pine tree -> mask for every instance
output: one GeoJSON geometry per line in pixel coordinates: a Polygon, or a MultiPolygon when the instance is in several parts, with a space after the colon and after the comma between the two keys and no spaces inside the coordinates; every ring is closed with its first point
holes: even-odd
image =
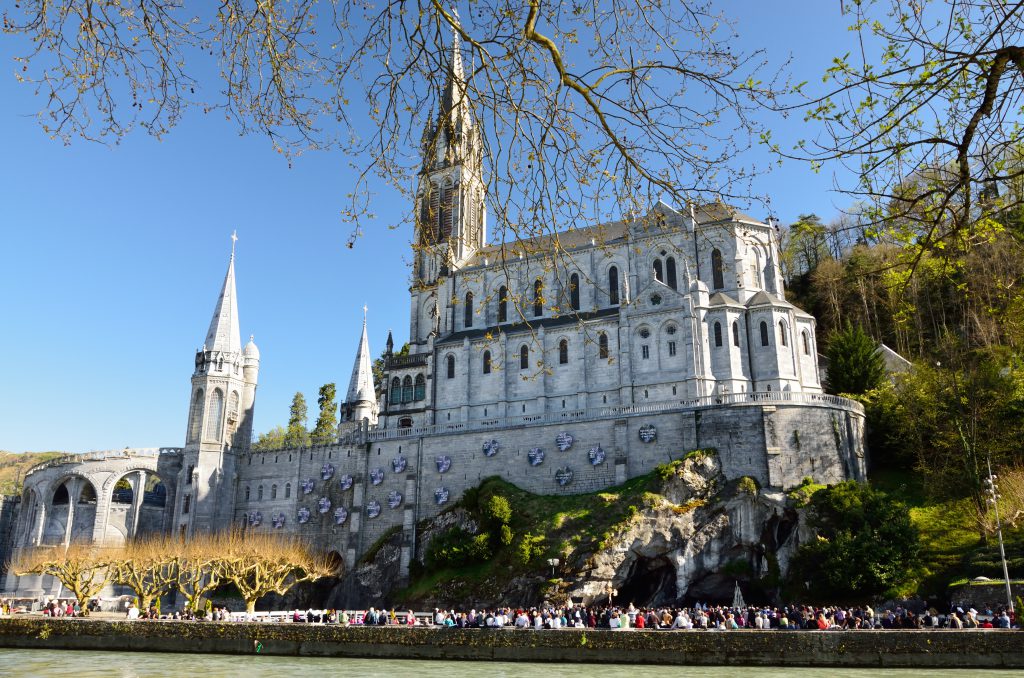
{"type": "Polygon", "coordinates": [[[312,434],[312,440],[314,444],[324,444],[332,442],[335,438],[338,424],[337,418],[336,387],[335,383],[326,383],[319,390],[318,404],[320,409],[318,418],[312,434]]]}
{"type": "Polygon", "coordinates": [[[829,340],[826,354],[828,361],[828,384],[830,392],[857,395],[865,393],[879,387],[885,377],[885,365],[877,343],[859,326],[853,326],[848,320],[843,329],[832,334],[829,340]]]}
{"type": "Polygon", "coordinates": [[[306,426],[307,418],[307,405],[304,396],[301,392],[297,392],[294,397],[290,409],[290,414],[285,441],[286,445],[290,447],[298,447],[308,445],[309,441],[309,434],[306,426]]]}

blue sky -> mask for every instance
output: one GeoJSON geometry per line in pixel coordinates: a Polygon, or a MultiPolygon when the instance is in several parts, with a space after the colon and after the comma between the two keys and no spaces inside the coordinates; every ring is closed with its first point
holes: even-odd
{"type": "MultiPolygon", "coordinates": [[[[242,335],[254,334],[263,355],[255,416],[257,432],[285,422],[292,395],[301,390],[314,407],[318,386],[334,380],[343,394],[352,368],[364,303],[368,305],[371,351],[380,353],[390,327],[399,345],[408,335],[407,274],[412,227],[367,229],[354,249],[344,247],[350,230],[339,216],[353,179],[344,156],[315,152],[299,157],[290,168],[262,137],[244,137],[220,115],[191,114],[161,142],[137,132],[113,148],[77,140],[67,146],[47,138],[32,116],[42,105],[28,86],[15,83],[13,58],[24,47],[5,35],[0,38],[0,322],[0,450],[81,450],[183,444],[194,351],[202,344],[228,260],[231,230],[238,229],[237,276],[242,335]]],[[[819,81],[831,58],[853,44],[836,2],[737,3],[741,49],[767,48],[776,62],[793,53],[795,78],[819,81]]],[[[850,201],[832,192],[832,171],[814,175],[806,165],[788,163],[755,183],[755,192],[771,195],[774,211],[787,224],[802,213],[816,212],[827,220],[850,201]]],[[[411,211],[405,200],[383,184],[375,187],[374,210],[386,224],[411,211]]],[[[811,132],[797,119],[772,121],[777,137],[793,139],[811,132]]]]}

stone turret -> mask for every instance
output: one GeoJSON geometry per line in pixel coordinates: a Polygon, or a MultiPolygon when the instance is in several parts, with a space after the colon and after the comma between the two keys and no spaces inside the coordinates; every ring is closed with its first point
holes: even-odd
{"type": "Polygon", "coordinates": [[[366,317],[364,308],[364,319],[361,336],[345,401],[342,406],[342,423],[361,423],[366,420],[372,426],[377,424],[379,412],[372,370],[372,364],[368,342],[366,317]]]}

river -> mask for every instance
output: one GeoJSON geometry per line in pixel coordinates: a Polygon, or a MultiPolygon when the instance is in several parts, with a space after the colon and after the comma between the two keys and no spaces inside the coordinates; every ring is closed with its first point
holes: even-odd
{"type": "Polygon", "coordinates": [[[880,669],[725,667],[680,667],[668,666],[559,664],[437,661],[423,660],[383,660],[189,654],[36,650],[0,650],[0,669],[7,675],[88,678],[178,678],[182,676],[260,678],[339,676],[406,678],[593,678],[598,672],[617,677],[633,674],[663,678],[735,678],[739,676],[762,678],[909,678],[920,675],[930,678],[951,678],[1023,675],[1020,671],[880,669]]]}

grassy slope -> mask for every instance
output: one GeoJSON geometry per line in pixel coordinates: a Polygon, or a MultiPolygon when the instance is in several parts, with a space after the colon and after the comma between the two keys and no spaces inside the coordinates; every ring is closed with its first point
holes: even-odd
{"type": "Polygon", "coordinates": [[[15,453],[0,450],[0,494],[10,495],[20,493],[22,480],[27,470],[34,465],[62,456],[68,453],[59,451],[15,453]]]}

